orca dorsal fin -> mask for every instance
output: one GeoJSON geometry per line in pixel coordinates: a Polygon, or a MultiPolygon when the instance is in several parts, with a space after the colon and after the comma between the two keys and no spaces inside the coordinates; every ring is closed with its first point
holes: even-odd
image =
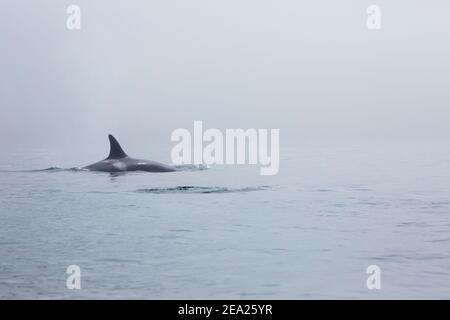
{"type": "Polygon", "coordinates": [[[126,157],[127,157],[127,155],[123,150],[117,140],[110,134],[108,136],[110,143],[110,153],[108,157],[105,159],[120,159],[126,157]]]}

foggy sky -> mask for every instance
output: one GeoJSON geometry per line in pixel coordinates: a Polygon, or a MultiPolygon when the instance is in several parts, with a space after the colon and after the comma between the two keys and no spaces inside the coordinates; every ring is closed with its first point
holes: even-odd
{"type": "Polygon", "coordinates": [[[418,139],[445,140],[450,136],[450,101],[450,2],[446,0],[420,1],[378,1],[222,0],[97,1],[3,0],[0,5],[0,145],[10,148],[22,144],[69,146],[107,149],[106,134],[112,133],[131,148],[171,147],[170,134],[176,128],[192,128],[193,120],[202,120],[206,127],[227,128],[280,128],[281,143],[300,144],[305,141],[414,140],[418,139]],[[366,8],[373,3],[379,5],[382,11],[381,30],[371,31],[366,28],[366,8]],[[71,3],[81,7],[81,31],[66,30],[66,9],[71,3]]]}

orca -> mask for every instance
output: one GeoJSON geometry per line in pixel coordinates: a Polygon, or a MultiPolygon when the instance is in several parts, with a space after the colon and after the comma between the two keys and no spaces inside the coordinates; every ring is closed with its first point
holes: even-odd
{"type": "Polygon", "coordinates": [[[122,172],[134,171],[157,172],[170,172],[177,171],[174,167],[153,161],[137,159],[129,157],[124,151],[116,139],[109,133],[110,151],[109,156],[105,159],[87,166],[83,167],[83,169],[91,171],[96,171],[113,173],[122,172]]]}

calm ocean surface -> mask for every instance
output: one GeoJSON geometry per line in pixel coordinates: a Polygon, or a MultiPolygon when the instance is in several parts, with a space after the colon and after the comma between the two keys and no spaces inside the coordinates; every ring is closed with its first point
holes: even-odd
{"type": "Polygon", "coordinates": [[[233,298],[258,299],[299,298],[450,298],[450,148],[448,144],[411,143],[407,145],[391,143],[366,146],[340,147],[305,146],[301,148],[285,148],[281,150],[280,174],[270,177],[259,176],[259,166],[213,166],[206,170],[190,170],[172,173],[132,173],[115,176],[107,174],[54,169],[38,171],[50,167],[70,168],[66,163],[55,163],[44,150],[19,151],[0,155],[0,298],[130,298],[149,299],[172,298],[233,298]],[[81,267],[81,290],[67,290],[65,271],[70,264],[81,267]],[[381,267],[381,290],[368,290],[366,269],[370,264],[381,267]]]}

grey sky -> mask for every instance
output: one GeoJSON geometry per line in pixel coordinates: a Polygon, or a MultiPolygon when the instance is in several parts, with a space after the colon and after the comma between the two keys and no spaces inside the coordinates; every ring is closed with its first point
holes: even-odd
{"type": "Polygon", "coordinates": [[[170,133],[178,127],[191,128],[193,120],[203,120],[206,126],[221,128],[281,128],[281,142],[292,143],[311,140],[408,139],[447,139],[450,133],[450,44],[448,40],[450,29],[450,2],[446,0],[420,1],[367,1],[231,0],[97,1],[3,0],[0,13],[0,142],[4,147],[37,142],[56,146],[65,144],[105,146],[107,133],[114,133],[121,140],[133,141],[132,149],[143,143],[171,146],[170,133]],[[66,9],[69,4],[78,4],[82,11],[82,28],[79,32],[66,30],[66,9]],[[382,8],[382,30],[370,32],[366,27],[366,7],[375,3],[382,8]]]}

